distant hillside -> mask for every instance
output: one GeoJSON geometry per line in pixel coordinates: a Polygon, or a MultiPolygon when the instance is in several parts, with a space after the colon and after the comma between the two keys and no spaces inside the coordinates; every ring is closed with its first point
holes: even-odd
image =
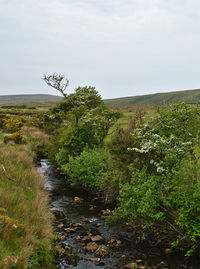
{"type": "Polygon", "coordinates": [[[24,103],[41,102],[54,102],[62,100],[62,97],[58,96],[51,95],[45,94],[32,94],[28,95],[29,94],[25,95],[0,95],[0,104],[15,104],[24,103]]]}
{"type": "MultiPolygon", "coordinates": [[[[200,103],[200,89],[196,89],[194,90],[189,90],[179,91],[164,93],[159,93],[139,96],[125,97],[120,98],[108,99],[104,100],[105,104],[136,104],[140,105],[145,104],[156,105],[163,104],[182,103],[180,102],[193,103],[200,103]]],[[[42,94],[28,94],[26,95],[0,95],[0,104],[16,104],[25,103],[46,102],[54,102],[61,101],[62,97],[54,95],[42,94]]]]}
{"type": "Polygon", "coordinates": [[[157,105],[162,104],[168,104],[185,102],[188,103],[200,103],[200,89],[196,89],[194,90],[188,90],[172,92],[164,93],[160,93],[147,95],[139,96],[128,97],[111,99],[103,100],[107,104],[136,104],[140,105],[145,104],[157,105]]]}

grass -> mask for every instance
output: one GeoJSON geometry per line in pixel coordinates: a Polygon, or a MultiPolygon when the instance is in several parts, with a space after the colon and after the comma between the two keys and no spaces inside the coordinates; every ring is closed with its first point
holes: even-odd
{"type": "MultiPolygon", "coordinates": [[[[18,145],[11,143],[6,145],[1,141],[0,146],[0,161],[1,169],[5,168],[5,171],[1,170],[0,175],[0,234],[1,238],[0,245],[0,268],[16,268],[20,269],[27,268],[54,268],[53,263],[53,252],[51,240],[53,231],[51,226],[52,218],[48,205],[48,199],[43,189],[44,180],[33,164],[33,153],[29,145],[18,145]]],[[[0,138],[4,137],[1,132],[0,138]]]]}
{"type": "Polygon", "coordinates": [[[111,127],[108,133],[108,134],[104,140],[105,144],[106,143],[110,142],[112,135],[116,128],[119,127],[125,129],[128,125],[129,122],[131,118],[136,116],[139,119],[142,115],[146,115],[144,117],[147,122],[153,117],[155,117],[158,106],[148,105],[122,105],[114,104],[112,105],[108,105],[111,109],[120,111],[121,116],[120,117],[114,125],[114,126],[111,127]]]}

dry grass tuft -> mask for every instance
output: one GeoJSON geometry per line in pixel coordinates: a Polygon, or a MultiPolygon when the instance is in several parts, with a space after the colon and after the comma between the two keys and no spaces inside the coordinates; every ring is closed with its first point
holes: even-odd
{"type": "Polygon", "coordinates": [[[44,132],[40,131],[40,129],[36,127],[29,127],[25,126],[21,128],[22,133],[27,136],[31,138],[39,141],[44,144],[47,144],[49,139],[49,135],[45,134],[44,132]]]}

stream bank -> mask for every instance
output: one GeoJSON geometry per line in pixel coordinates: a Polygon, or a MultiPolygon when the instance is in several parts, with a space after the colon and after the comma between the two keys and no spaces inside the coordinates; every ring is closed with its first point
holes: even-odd
{"type": "Polygon", "coordinates": [[[168,253],[163,253],[161,250],[149,247],[146,242],[142,243],[138,243],[136,239],[131,232],[118,232],[113,229],[109,229],[105,227],[105,222],[103,217],[106,213],[105,206],[97,201],[91,200],[87,192],[67,185],[65,179],[54,171],[46,159],[41,159],[39,170],[45,176],[45,188],[50,192],[51,200],[51,209],[54,213],[56,217],[55,226],[55,230],[57,234],[56,246],[59,252],[56,266],[61,269],[70,268],[85,269],[106,268],[104,269],[119,268],[129,268],[152,269],[166,268],[175,269],[200,269],[200,260],[196,258],[189,259],[180,254],[168,253]]]}

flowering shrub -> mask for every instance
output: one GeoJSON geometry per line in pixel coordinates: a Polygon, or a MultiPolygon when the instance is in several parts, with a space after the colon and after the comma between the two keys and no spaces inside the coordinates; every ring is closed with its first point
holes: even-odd
{"type": "Polygon", "coordinates": [[[17,144],[18,144],[22,143],[23,139],[23,137],[21,133],[22,132],[17,131],[10,135],[6,135],[4,138],[4,143],[8,143],[9,141],[13,141],[17,144]]]}
{"type": "Polygon", "coordinates": [[[13,119],[9,118],[10,119],[3,119],[4,123],[4,127],[10,132],[18,131],[23,125],[22,121],[17,119],[13,119]]]}
{"type": "Polygon", "coordinates": [[[180,244],[186,244],[188,248],[188,254],[195,250],[200,241],[200,211],[199,207],[200,199],[200,153],[199,142],[197,138],[200,130],[200,107],[183,104],[168,107],[158,111],[158,117],[147,124],[133,130],[132,137],[132,146],[126,150],[134,155],[132,165],[128,167],[132,172],[131,181],[121,186],[119,201],[120,203],[114,214],[108,217],[107,222],[110,226],[119,221],[123,225],[131,225],[141,231],[142,235],[146,235],[153,232],[159,239],[166,238],[174,246],[180,244]]]}

